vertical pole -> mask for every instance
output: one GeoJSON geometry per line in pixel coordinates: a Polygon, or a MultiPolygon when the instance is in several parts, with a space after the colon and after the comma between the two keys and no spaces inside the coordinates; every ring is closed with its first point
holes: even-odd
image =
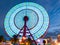
{"type": "Polygon", "coordinates": [[[26,37],[26,20],[24,24],[24,28],[23,31],[24,29],[23,36],[24,37],[26,37]]]}

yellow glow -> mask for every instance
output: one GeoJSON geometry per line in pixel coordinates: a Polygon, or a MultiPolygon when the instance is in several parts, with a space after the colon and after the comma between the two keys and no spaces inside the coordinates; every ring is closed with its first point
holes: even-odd
{"type": "Polygon", "coordinates": [[[26,42],[26,45],[30,44],[27,42],[26,42]]]}
{"type": "Polygon", "coordinates": [[[60,45],[59,41],[58,43],[56,39],[55,41],[55,45],[60,45]]]}

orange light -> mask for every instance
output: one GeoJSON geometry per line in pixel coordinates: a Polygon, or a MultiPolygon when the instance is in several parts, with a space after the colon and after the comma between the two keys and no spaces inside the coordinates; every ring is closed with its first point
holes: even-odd
{"type": "Polygon", "coordinates": [[[26,37],[22,37],[24,41],[25,39],[26,41],[26,37]]]}
{"type": "Polygon", "coordinates": [[[20,38],[19,42],[21,43],[22,41],[20,38]]]}
{"type": "Polygon", "coordinates": [[[28,45],[28,42],[26,42],[26,45],[28,45]]]}

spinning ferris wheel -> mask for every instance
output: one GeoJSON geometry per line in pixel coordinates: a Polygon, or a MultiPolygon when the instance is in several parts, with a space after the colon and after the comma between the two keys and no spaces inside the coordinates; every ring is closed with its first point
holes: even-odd
{"type": "Polygon", "coordinates": [[[46,31],[48,27],[49,23],[49,17],[46,11],[42,6],[35,3],[29,2],[24,2],[26,3],[22,3],[15,6],[8,12],[5,18],[4,24],[5,28],[5,30],[10,37],[12,37],[14,35],[20,35],[20,39],[22,36],[28,37],[26,36],[31,36],[31,37],[35,39],[33,40],[36,40],[42,36],[46,31]]]}

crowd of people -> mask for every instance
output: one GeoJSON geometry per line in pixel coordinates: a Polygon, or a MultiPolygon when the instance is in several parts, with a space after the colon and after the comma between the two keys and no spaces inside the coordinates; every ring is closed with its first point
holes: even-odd
{"type": "Polygon", "coordinates": [[[11,37],[11,40],[7,41],[8,40],[5,40],[3,36],[0,36],[0,45],[19,45],[18,40],[18,38],[16,38],[15,34],[12,39],[11,37]]]}
{"type": "Polygon", "coordinates": [[[24,36],[23,38],[22,41],[23,39],[22,43],[20,39],[18,39],[20,38],[16,36],[18,35],[14,35],[13,38],[12,37],[9,41],[5,40],[3,36],[0,36],[0,45],[33,45],[32,42],[32,41],[29,37],[27,40],[24,36]]]}
{"type": "MultiPolygon", "coordinates": [[[[0,36],[0,45],[25,45],[23,44],[20,44],[19,40],[16,36],[15,34],[13,37],[14,38],[12,38],[8,41],[5,40],[3,36],[0,36]]],[[[47,42],[46,40],[43,40],[43,45],[60,45],[60,34],[58,35],[56,40],[53,40],[52,37],[47,38],[47,42]]],[[[32,45],[31,43],[32,43],[30,38],[25,42],[29,42],[30,44],[25,44],[26,45],[32,45]]],[[[34,43],[33,45],[36,45],[34,43]]],[[[40,43],[39,45],[41,45],[40,43]]]]}
{"type": "Polygon", "coordinates": [[[53,40],[52,37],[47,38],[47,42],[46,40],[43,40],[43,45],[60,45],[60,34],[58,35],[56,40],[53,40]]]}

